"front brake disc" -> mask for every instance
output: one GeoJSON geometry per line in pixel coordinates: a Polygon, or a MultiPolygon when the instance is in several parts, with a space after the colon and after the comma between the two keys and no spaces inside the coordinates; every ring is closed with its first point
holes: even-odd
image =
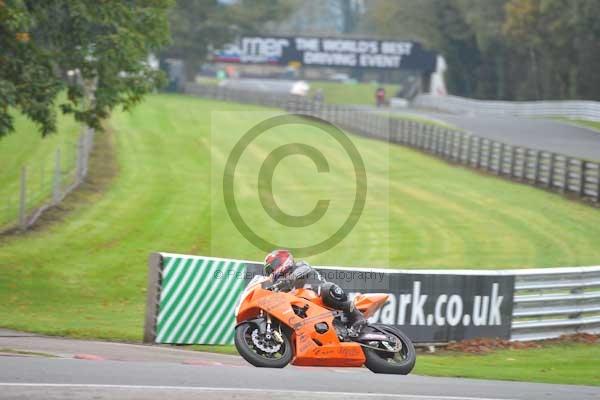
{"type": "Polygon", "coordinates": [[[281,344],[276,343],[272,340],[266,340],[260,337],[259,334],[258,329],[255,329],[252,333],[252,340],[254,345],[261,350],[266,353],[270,354],[275,353],[280,350],[281,344]]]}

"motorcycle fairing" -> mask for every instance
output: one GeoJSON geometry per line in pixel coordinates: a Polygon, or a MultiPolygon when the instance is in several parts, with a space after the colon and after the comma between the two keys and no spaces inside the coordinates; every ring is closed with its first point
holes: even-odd
{"type": "Polygon", "coordinates": [[[302,366],[340,366],[357,367],[363,365],[365,361],[364,353],[360,345],[354,342],[341,342],[338,337],[333,324],[334,312],[320,305],[316,298],[314,302],[290,293],[268,291],[257,287],[252,295],[247,297],[240,306],[237,318],[237,323],[253,318],[262,310],[290,328],[293,332],[292,339],[295,350],[295,358],[291,364],[302,366]],[[292,305],[305,309],[306,318],[302,318],[295,314],[292,305]],[[329,329],[322,333],[318,333],[314,326],[318,323],[326,323],[329,329]]]}

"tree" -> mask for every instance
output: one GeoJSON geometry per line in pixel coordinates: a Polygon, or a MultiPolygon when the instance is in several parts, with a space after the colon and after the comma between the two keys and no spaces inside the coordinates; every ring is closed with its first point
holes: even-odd
{"type": "Polygon", "coordinates": [[[393,2],[382,0],[368,2],[368,22],[365,26],[378,34],[419,40],[443,55],[448,62],[449,67],[447,76],[449,89],[455,94],[483,98],[518,100],[547,99],[600,99],[600,18],[600,0],[590,0],[397,0],[393,2]]]}
{"type": "Polygon", "coordinates": [[[170,13],[169,17],[171,28],[171,44],[163,50],[161,56],[180,59],[184,60],[186,76],[191,81],[195,76],[199,66],[205,58],[211,46],[220,46],[231,39],[231,30],[227,20],[226,6],[215,0],[178,0],[170,13]]]}
{"type": "Polygon", "coordinates": [[[420,0],[416,2],[412,0],[398,0],[393,2],[382,0],[377,0],[370,3],[368,16],[372,21],[368,24],[379,34],[386,37],[400,37],[404,39],[413,39],[423,42],[426,46],[441,52],[448,62],[448,77],[449,89],[455,93],[470,96],[476,92],[477,76],[481,61],[481,56],[477,43],[475,34],[465,19],[455,0],[420,0]]]}
{"type": "Polygon", "coordinates": [[[512,44],[515,55],[519,55],[527,69],[527,75],[535,84],[533,88],[529,85],[522,85],[517,96],[523,98],[549,99],[578,98],[600,98],[600,88],[597,83],[600,79],[600,73],[597,67],[600,36],[600,24],[597,20],[597,16],[600,11],[600,3],[596,0],[509,0],[506,6],[507,17],[503,27],[507,40],[512,44]],[[596,81],[596,85],[590,84],[596,81]]]}
{"type": "Polygon", "coordinates": [[[101,121],[108,116],[111,110],[121,104],[126,110],[141,100],[144,94],[154,89],[161,80],[161,74],[150,67],[147,62],[148,56],[169,41],[167,13],[171,4],[169,0],[49,0],[42,2],[34,0],[0,0],[0,132],[0,136],[14,129],[9,108],[18,109],[38,124],[43,135],[53,132],[56,126],[55,103],[59,93],[65,89],[68,99],[59,105],[63,112],[73,114],[75,119],[97,129],[101,129],[101,121]],[[94,87],[93,102],[89,89],[94,87]]]}
{"type": "Polygon", "coordinates": [[[164,49],[162,53],[163,58],[168,57],[182,59],[185,64],[185,71],[187,80],[193,80],[202,62],[206,60],[210,50],[218,48],[232,41],[238,34],[255,33],[263,28],[265,23],[275,21],[288,14],[292,7],[292,0],[240,0],[232,4],[224,4],[216,0],[178,0],[170,15],[172,36],[171,45],[164,49]]]}

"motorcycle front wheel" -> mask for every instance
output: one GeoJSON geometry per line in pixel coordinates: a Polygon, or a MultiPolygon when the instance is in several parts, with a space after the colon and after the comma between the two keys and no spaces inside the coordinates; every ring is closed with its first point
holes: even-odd
{"type": "Polygon", "coordinates": [[[381,343],[372,343],[382,350],[376,350],[371,348],[363,347],[366,359],[365,366],[373,372],[377,373],[406,375],[410,373],[414,367],[416,360],[416,352],[413,344],[409,337],[398,329],[387,326],[377,326],[388,334],[395,336],[402,344],[402,348],[397,352],[389,352],[385,351],[386,347],[381,343]]]}
{"type": "Polygon", "coordinates": [[[276,343],[274,336],[268,337],[264,334],[261,334],[257,325],[253,323],[246,322],[237,326],[234,341],[236,348],[242,357],[251,364],[257,367],[272,368],[283,368],[292,360],[293,352],[289,338],[284,334],[282,334],[283,343],[276,343]]]}

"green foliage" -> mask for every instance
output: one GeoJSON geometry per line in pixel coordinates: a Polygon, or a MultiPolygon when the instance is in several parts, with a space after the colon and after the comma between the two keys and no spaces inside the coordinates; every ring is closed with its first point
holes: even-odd
{"type": "Polygon", "coordinates": [[[540,99],[600,99],[600,30],[600,2],[595,0],[421,0],[417,2],[410,0],[399,0],[392,2],[384,0],[369,2],[368,27],[385,36],[397,36],[418,39],[445,55],[449,65],[448,82],[450,91],[456,94],[484,98],[517,100],[540,99]]]}
{"type": "Polygon", "coordinates": [[[52,103],[61,88],[60,82],[55,76],[49,52],[35,45],[31,39],[29,32],[33,27],[34,21],[24,1],[15,0],[5,3],[0,0],[0,136],[12,130],[13,126],[13,118],[9,111],[9,107],[18,107],[30,118],[39,124],[44,135],[55,130],[55,114],[52,103]]]}
{"type": "Polygon", "coordinates": [[[68,100],[59,105],[63,112],[73,114],[75,119],[97,129],[101,129],[100,122],[115,106],[121,105],[127,110],[161,82],[161,74],[147,66],[147,57],[168,40],[167,10],[170,6],[170,0],[48,0],[44,1],[8,0],[0,2],[0,95],[2,99],[0,106],[0,136],[12,130],[13,122],[8,108],[17,108],[39,125],[43,136],[56,130],[56,115],[53,104],[60,90],[66,90],[68,100]]]}
{"type": "Polygon", "coordinates": [[[171,31],[171,43],[162,53],[162,58],[171,57],[185,60],[187,79],[193,78],[200,64],[205,58],[211,46],[218,47],[232,39],[232,32],[227,21],[226,7],[215,0],[178,0],[169,15],[171,31]]]}
{"type": "Polygon", "coordinates": [[[516,58],[522,61],[511,66],[512,72],[526,77],[530,84],[517,88],[516,98],[575,98],[600,99],[600,71],[597,66],[600,61],[600,24],[597,17],[600,13],[600,3],[596,0],[528,0],[522,1],[508,0],[506,7],[506,19],[504,25],[504,32],[516,58]]]}
{"type": "Polygon", "coordinates": [[[292,8],[291,0],[241,0],[231,5],[224,5],[215,0],[177,0],[175,6],[170,14],[170,20],[172,36],[171,44],[162,53],[163,58],[170,57],[182,59],[185,63],[186,75],[188,80],[193,80],[201,63],[206,60],[210,49],[214,49],[232,41],[236,35],[243,33],[254,33],[261,29],[266,22],[275,21],[288,13],[292,8]]]}
{"type": "Polygon", "coordinates": [[[476,36],[473,30],[466,20],[464,14],[457,1],[451,0],[423,0],[416,2],[409,0],[401,0],[393,2],[382,0],[376,0],[370,10],[370,18],[374,20],[372,27],[382,35],[392,37],[397,36],[419,40],[442,53],[450,66],[447,79],[451,92],[471,95],[474,91],[475,82],[473,72],[479,68],[481,53],[477,45],[476,36]]]}

